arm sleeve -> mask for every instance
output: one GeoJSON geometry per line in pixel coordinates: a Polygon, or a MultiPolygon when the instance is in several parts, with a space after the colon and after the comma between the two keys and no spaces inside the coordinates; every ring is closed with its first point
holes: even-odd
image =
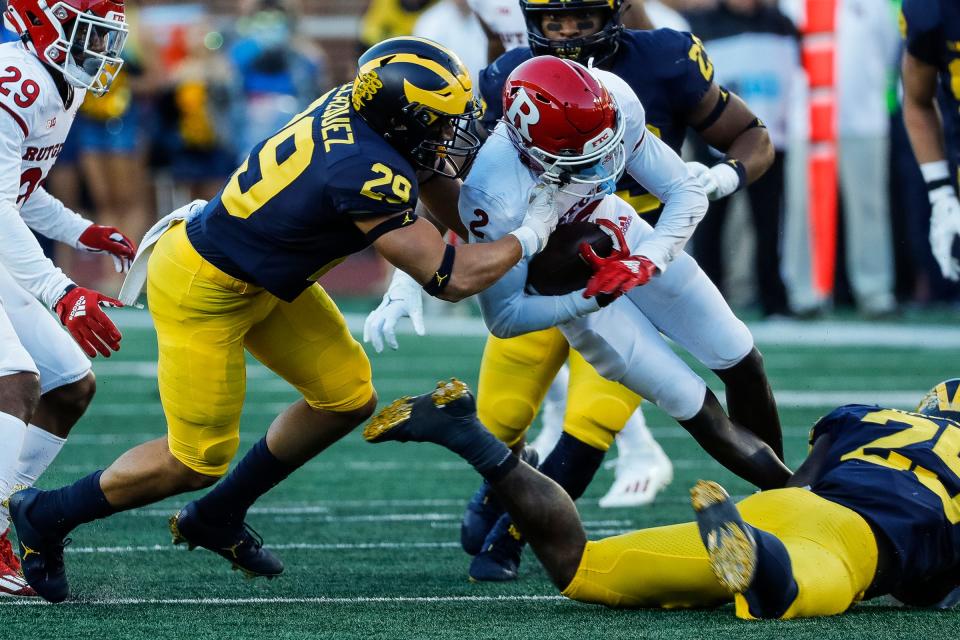
{"type": "Polygon", "coordinates": [[[901,22],[901,33],[904,38],[907,51],[916,58],[929,65],[938,66],[941,55],[940,47],[943,40],[941,8],[939,0],[904,0],[902,7],[901,22]]]}
{"type": "Polygon", "coordinates": [[[626,170],[635,180],[663,203],[664,208],[652,234],[648,235],[633,252],[648,257],[663,273],[674,258],[684,247],[707,210],[708,202],[702,188],[677,153],[661,140],[646,130],[644,110],[635,93],[623,80],[609,74],[603,74],[603,82],[615,96],[626,123],[625,145],[628,156],[626,170]]]}
{"type": "Polygon", "coordinates": [[[47,237],[64,243],[72,247],[77,248],[80,235],[93,223],[67,207],[42,187],[37,189],[23,205],[20,210],[21,217],[31,229],[47,237]]]}
{"type": "Polygon", "coordinates": [[[21,171],[20,150],[26,134],[12,116],[0,113],[0,234],[0,262],[16,282],[50,308],[72,281],[45,256],[39,244],[22,218],[17,206],[20,189],[20,175],[21,171]]]}
{"type": "MultiPolygon", "coordinates": [[[[481,310],[485,323],[492,334],[500,338],[512,337],[533,331],[545,329],[595,311],[599,308],[595,298],[585,299],[579,291],[560,296],[541,296],[527,294],[525,290],[529,260],[521,260],[493,285],[478,294],[481,310]]],[[[484,242],[496,241],[511,231],[508,224],[499,224],[495,222],[507,219],[505,206],[500,199],[489,195],[477,189],[465,185],[461,191],[460,204],[461,211],[472,211],[479,209],[488,213],[492,222],[484,230],[484,242]]],[[[470,242],[477,242],[477,238],[472,236],[470,242]]]]}

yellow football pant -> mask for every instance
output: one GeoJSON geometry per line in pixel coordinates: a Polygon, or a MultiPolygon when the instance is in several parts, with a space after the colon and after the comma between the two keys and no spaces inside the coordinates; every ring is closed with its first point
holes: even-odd
{"type": "Polygon", "coordinates": [[[570,348],[563,334],[556,327],[507,339],[488,337],[481,363],[477,397],[479,419],[494,435],[511,447],[521,441],[532,422],[557,372],[569,355],[570,379],[563,430],[592,447],[606,451],[641,401],[641,397],[618,383],[605,379],[579,354],[570,348]]]}
{"type": "MultiPolygon", "coordinates": [[[[876,539],[866,521],[853,511],[798,487],[756,493],[737,504],[745,521],[778,537],[786,546],[799,589],[797,597],[782,618],[823,616],[841,613],[860,600],[874,578],[877,561],[876,539]]],[[[694,522],[642,530],[587,543],[577,573],[562,594],[574,600],[617,607],[708,607],[729,601],[731,597],[715,578],[694,522]]],[[[739,618],[751,619],[745,599],[739,594],[736,598],[736,613],[739,618]]]]}
{"type": "Polygon", "coordinates": [[[223,476],[239,445],[239,423],[246,385],[245,350],[296,388],[313,408],[339,412],[355,410],[367,403],[373,395],[370,364],[361,346],[353,339],[338,308],[318,284],[310,287],[290,304],[260,288],[229,276],[201,257],[191,245],[181,223],[161,236],[148,263],[148,299],[157,334],[159,350],[158,377],[161,400],[167,421],[169,448],[173,455],[189,468],[206,475],[223,476]]]}

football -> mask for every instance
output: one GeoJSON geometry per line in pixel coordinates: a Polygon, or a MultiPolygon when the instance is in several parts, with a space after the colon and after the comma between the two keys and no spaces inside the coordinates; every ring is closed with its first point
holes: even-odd
{"type": "Polygon", "coordinates": [[[613,240],[600,226],[592,222],[582,221],[558,225],[549,238],[546,247],[531,259],[528,267],[527,284],[528,291],[540,295],[561,295],[584,288],[592,274],[590,267],[579,255],[579,247],[582,242],[588,242],[600,257],[608,257],[613,252],[613,240]]]}

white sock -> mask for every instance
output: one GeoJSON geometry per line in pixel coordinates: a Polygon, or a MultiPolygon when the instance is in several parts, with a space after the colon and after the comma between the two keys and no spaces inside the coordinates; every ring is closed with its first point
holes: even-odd
{"type": "Polygon", "coordinates": [[[647,426],[642,410],[639,406],[627,421],[624,427],[618,434],[616,438],[618,457],[626,458],[631,455],[639,455],[659,448],[647,426]]]}
{"type": "MultiPolygon", "coordinates": [[[[21,419],[6,413],[0,412],[0,454],[0,501],[5,501],[15,483],[17,462],[27,431],[27,426],[21,419]]],[[[7,508],[0,504],[0,532],[6,531],[9,520],[9,513],[7,508]]]]}
{"type": "Polygon", "coordinates": [[[16,466],[15,484],[21,484],[29,487],[34,485],[37,480],[55,459],[64,445],[66,440],[50,433],[40,427],[31,424],[27,428],[16,466]]]}

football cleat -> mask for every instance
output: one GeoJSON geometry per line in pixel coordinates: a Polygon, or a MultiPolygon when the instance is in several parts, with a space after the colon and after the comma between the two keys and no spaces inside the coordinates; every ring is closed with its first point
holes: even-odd
{"type": "MultiPolygon", "coordinates": [[[[467,554],[474,556],[480,553],[484,547],[484,541],[505,510],[496,499],[492,492],[492,488],[489,482],[484,480],[469,502],[464,513],[461,524],[461,546],[467,554]]],[[[521,451],[520,458],[535,469],[538,465],[539,457],[537,451],[532,446],[527,446],[521,451]]]]}
{"type": "Polygon", "coordinates": [[[263,541],[261,536],[245,523],[239,527],[227,527],[210,525],[202,520],[197,513],[196,502],[190,502],[168,520],[174,546],[186,543],[190,552],[198,546],[207,549],[231,562],[233,570],[241,570],[247,578],[264,577],[272,579],[280,575],[284,569],[282,561],[273,553],[263,548],[263,541]]]}
{"type": "Polygon", "coordinates": [[[518,576],[518,570],[525,541],[508,514],[504,513],[498,520],[484,541],[482,551],[472,559],[469,569],[469,579],[474,582],[502,582],[516,580],[518,576]]]}
{"type": "Polygon", "coordinates": [[[716,482],[699,480],[690,491],[693,506],[700,535],[708,554],[711,567],[718,580],[733,594],[742,594],[750,587],[757,567],[757,545],[753,535],[726,491],[716,482]]]}
{"type": "Polygon", "coordinates": [[[19,551],[22,574],[29,586],[40,596],[50,602],[58,603],[69,597],[70,593],[63,557],[63,549],[70,541],[54,534],[45,534],[34,527],[30,520],[29,513],[41,491],[30,488],[13,493],[9,499],[10,518],[19,540],[19,551]]]}
{"type": "Polygon", "coordinates": [[[443,432],[461,421],[469,422],[476,419],[476,404],[473,396],[466,384],[454,378],[447,382],[441,381],[433,392],[413,397],[405,396],[394,401],[371,419],[363,431],[364,439],[372,443],[390,441],[409,442],[407,441],[443,443],[443,432]]]}
{"type": "Polygon", "coordinates": [[[9,527],[0,537],[0,571],[4,567],[11,569],[15,573],[20,571],[21,567],[19,559],[14,552],[12,544],[9,539],[9,527]]]}
{"type": "Polygon", "coordinates": [[[644,506],[652,503],[658,493],[673,481],[673,467],[668,457],[657,447],[657,451],[646,451],[619,457],[616,461],[616,474],[615,479],[609,490],[599,501],[599,506],[603,508],[644,506]]]}

